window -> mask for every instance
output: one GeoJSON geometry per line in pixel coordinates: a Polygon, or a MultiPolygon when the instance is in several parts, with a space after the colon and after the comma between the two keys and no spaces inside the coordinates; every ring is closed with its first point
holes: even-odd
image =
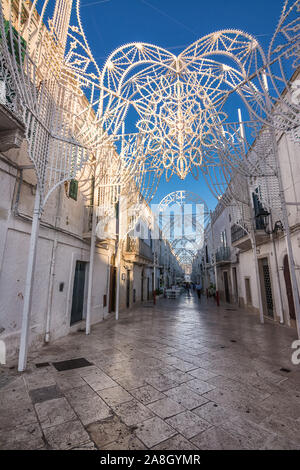
{"type": "Polygon", "coordinates": [[[208,265],[209,261],[208,248],[206,244],[205,248],[206,262],[208,265]]]}
{"type": "Polygon", "coordinates": [[[248,277],[246,278],[245,279],[245,284],[246,300],[246,304],[248,305],[252,305],[251,287],[250,282],[250,278],[248,277]]]}
{"type": "Polygon", "coordinates": [[[73,179],[73,180],[70,181],[69,188],[69,197],[74,200],[77,201],[78,191],[78,181],[73,179]]]}
{"type": "Polygon", "coordinates": [[[221,241],[222,247],[226,248],[227,246],[227,237],[226,230],[225,230],[221,232],[221,241]]]}

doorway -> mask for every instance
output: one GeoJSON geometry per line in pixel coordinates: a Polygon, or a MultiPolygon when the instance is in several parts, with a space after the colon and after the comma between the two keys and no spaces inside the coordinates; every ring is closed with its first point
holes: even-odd
{"type": "Polygon", "coordinates": [[[291,282],[288,257],[289,256],[285,255],[283,261],[283,269],[286,288],[287,300],[288,298],[289,314],[290,318],[294,320],[296,319],[295,312],[294,302],[292,285],[291,282]]]}
{"type": "Polygon", "coordinates": [[[238,285],[237,280],[237,271],[236,267],[233,267],[232,269],[233,281],[234,289],[235,303],[239,303],[238,285]]]}
{"type": "Polygon", "coordinates": [[[150,279],[151,278],[147,277],[147,301],[151,300],[150,299],[150,279]]]}
{"type": "Polygon", "coordinates": [[[127,269],[126,280],[126,307],[129,308],[130,304],[130,271],[131,270],[127,269]]]}
{"type": "Polygon", "coordinates": [[[251,290],[250,279],[251,278],[247,277],[245,279],[245,285],[246,301],[246,305],[248,306],[252,306],[252,299],[251,290]]]}
{"type": "Polygon", "coordinates": [[[144,299],[144,272],[142,269],[141,276],[141,301],[145,300],[144,299]]]}
{"type": "Polygon", "coordinates": [[[155,289],[154,288],[154,274],[152,271],[151,280],[151,286],[152,294],[153,294],[155,289]]]}
{"type": "Polygon", "coordinates": [[[259,268],[260,276],[261,290],[264,313],[268,316],[273,318],[274,316],[273,298],[272,291],[270,272],[268,260],[267,258],[259,259],[259,268]]]}
{"type": "Polygon", "coordinates": [[[110,279],[109,298],[109,305],[108,312],[115,312],[116,298],[116,267],[112,266],[110,266],[110,279]]]}
{"type": "Polygon", "coordinates": [[[229,286],[228,277],[228,273],[229,272],[225,271],[223,273],[224,284],[225,300],[228,303],[230,303],[230,297],[229,286]]]}
{"type": "Polygon", "coordinates": [[[70,322],[70,326],[82,320],[83,318],[84,293],[85,283],[86,262],[76,260],[76,263],[74,280],[72,302],[71,317],[70,322]]]}

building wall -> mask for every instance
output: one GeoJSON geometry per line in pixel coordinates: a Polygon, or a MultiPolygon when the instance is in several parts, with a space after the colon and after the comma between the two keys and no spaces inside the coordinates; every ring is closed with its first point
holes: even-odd
{"type": "MultiPolygon", "coordinates": [[[[70,320],[76,260],[86,261],[86,271],[84,309],[84,315],[86,310],[86,288],[88,279],[89,241],[82,238],[82,230],[83,204],[80,198],[77,202],[67,199],[62,188],[53,194],[43,215],[39,235],[34,282],[31,319],[30,343],[36,345],[43,343],[46,330],[47,311],[51,315],[50,330],[51,341],[67,334],[74,329],[82,326],[78,324],[71,328],[70,320]],[[54,225],[57,214],[57,204],[59,200],[59,192],[61,192],[61,205],[60,214],[56,229],[47,224],[54,225]],[[50,276],[51,263],[53,263],[53,272],[50,276]],[[50,278],[53,278],[52,294],[50,278]]],[[[21,215],[13,215],[12,208],[14,204],[13,194],[17,184],[16,178],[1,172],[1,189],[2,195],[0,212],[2,216],[0,220],[1,241],[0,304],[0,327],[2,331],[1,337],[6,341],[8,358],[15,353],[18,347],[21,324],[31,226],[30,213],[32,209],[33,196],[30,192],[32,188],[22,185],[18,209],[21,215]]],[[[109,250],[97,248],[96,252],[92,291],[92,324],[102,320],[107,314],[107,307],[103,307],[103,294],[108,295],[108,265],[111,254],[109,250]]],[[[3,170],[9,168],[2,163],[3,170]]]]}

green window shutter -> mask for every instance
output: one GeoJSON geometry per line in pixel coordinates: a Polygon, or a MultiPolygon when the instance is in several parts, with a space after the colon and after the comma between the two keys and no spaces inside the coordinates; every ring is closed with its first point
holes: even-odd
{"type": "Polygon", "coordinates": [[[78,181],[73,179],[70,181],[69,188],[69,197],[77,201],[78,191],[78,181]]]}

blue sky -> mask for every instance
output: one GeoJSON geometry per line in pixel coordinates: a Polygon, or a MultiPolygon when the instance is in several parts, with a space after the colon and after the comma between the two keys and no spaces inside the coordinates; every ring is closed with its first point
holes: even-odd
{"type": "MultiPolygon", "coordinates": [[[[255,36],[266,50],[279,18],[283,2],[282,0],[254,0],[248,1],[238,0],[124,0],[81,0],[81,15],[87,38],[96,59],[101,66],[112,51],[121,45],[131,42],[144,42],[155,43],[170,50],[176,54],[193,42],[205,35],[217,30],[230,28],[243,30],[255,36]]],[[[197,181],[190,175],[183,182],[174,176],[168,184],[162,179],[153,202],[157,202],[168,193],[180,189],[186,189],[200,195],[207,203],[211,209],[215,206],[216,200],[201,178],[197,181]]]]}

